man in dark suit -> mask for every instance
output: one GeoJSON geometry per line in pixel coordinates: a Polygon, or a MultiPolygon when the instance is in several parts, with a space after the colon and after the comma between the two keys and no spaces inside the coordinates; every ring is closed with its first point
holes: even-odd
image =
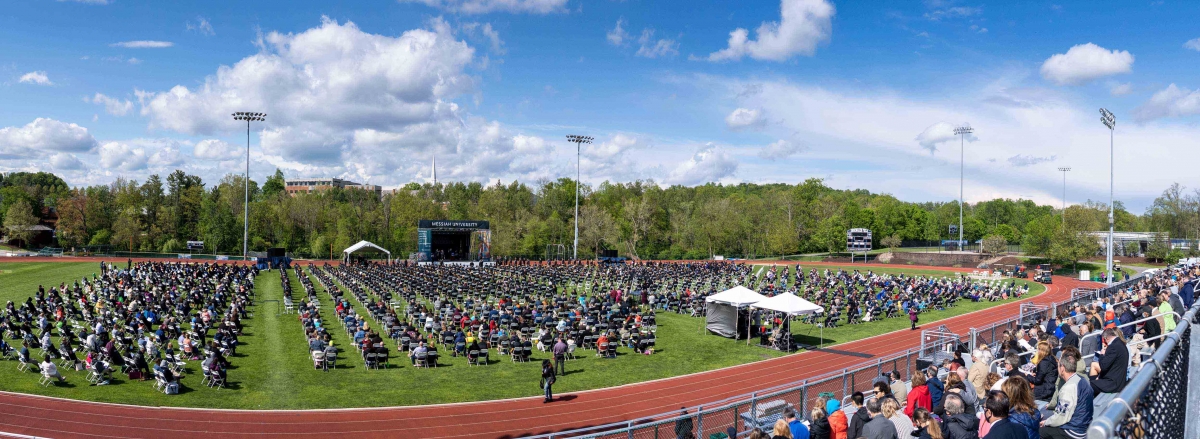
{"type": "Polygon", "coordinates": [[[996,390],[988,391],[984,415],[986,420],[992,424],[988,433],[983,439],[1029,439],[1026,429],[1022,426],[1007,419],[1009,414],[1010,404],[1009,398],[1004,392],[996,390]]]}
{"type": "Polygon", "coordinates": [[[1129,353],[1126,345],[1118,335],[1118,330],[1114,328],[1104,329],[1102,336],[1106,344],[1097,361],[1092,363],[1090,373],[1092,386],[1094,393],[1094,406],[1097,412],[1104,410],[1107,406],[1123,389],[1126,383],[1127,371],[1129,359],[1129,353]]]}

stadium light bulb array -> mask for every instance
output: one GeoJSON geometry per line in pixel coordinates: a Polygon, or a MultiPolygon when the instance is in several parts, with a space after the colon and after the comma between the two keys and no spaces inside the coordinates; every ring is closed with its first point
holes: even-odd
{"type": "Polygon", "coordinates": [[[1101,121],[1111,130],[1115,128],[1115,116],[1111,112],[1104,108],[1100,108],[1101,117],[1101,121]]]}
{"type": "Polygon", "coordinates": [[[589,136],[573,135],[567,135],[567,140],[572,143],[591,144],[594,138],[589,136]]]}
{"type": "Polygon", "coordinates": [[[962,135],[969,134],[973,133],[973,128],[969,126],[963,126],[959,127],[954,128],[954,134],[957,135],[962,135]]]}
{"type": "Polygon", "coordinates": [[[237,112],[232,114],[233,118],[240,121],[242,120],[249,121],[265,121],[266,113],[242,112],[237,112]]]}
{"type": "Polygon", "coordinates": [[[1072,168],[1068,167],[1062,167],[1058,168],[1058,170],[1063,172],[1067,172],[1072,170],[1072,168]]]}

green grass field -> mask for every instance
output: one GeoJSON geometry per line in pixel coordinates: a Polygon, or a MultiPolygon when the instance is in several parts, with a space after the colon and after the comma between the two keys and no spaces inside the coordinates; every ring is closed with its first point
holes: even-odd
{"type": "MultiPolygon", "coordinates": [[[[261,274],[256,283],[256,305],[252,309],[254,317],[244,321],[245,329],[238,352],[229,371],[230,388],[215,390],[199,386],[198,362],[190,362],[180,395],[166,396],[154,390],[152,382],[130,382],[117,375],[111,386],[88,386],[84,372],[65,371],[69,384],[42,388],[35,373],[16,371],[16,361],[0,362],[0,390],[96,401],[144,405],[252,409],[297,409],[413,405],[498,399],[538,395],[539,362],[550,354],[535,351],[533,362],[515,364],[494,354],[489,366],[469,366],[464,358],[451,358],[446,351],[438,369],[419,369],[408,365],[406,357],[392,358],[390,370],[366,370],[355,352],[340,354],[337,368],[328,372],[313,370],[300,324],[295,314],[280,315],[276,301],[283,295],[277,272],[261,274]]],[[[618,359],[598,359],[591,350],[577,350],[578,359],[568,363],[568,374],[557,382],[556,393],[614,386],[693,373],[777,357],[782,353],[702,333],[702,319],[667,312],[658,314],[658,351],[652,356],[630,354],[624,349],[618,359]]],[[[0,263],[0,301],[25,301],[41,283],[47,287],[91,275],[99,269],[97,263],[0,263]]],[[[909,327],[907,319],[897,318],[824,330],[825,346],[850,341],[909,327]]],[[[923,314],[922,322],[929,322],[1000,304],[960,302],[954,309],[923,314]]],[[[314,279],[323,316],[333,317],[332,300],[314,279]]],[[[818,330],[807,331],[798,325],[794,328],[801,343],[817,343],[818,330]]],[[[330,324],[335,344],[345,346],[350,340],[338,324],[330,324]]],[[[941,275],[945,273],[897,269],[874,269],[879,272],[941,275]]],[[[294,298],[304,297],[299,282],[293,280],[294,298]]],[[[1033,284],[1032,294],[1043,292],[1042,285],[1033,284]]]]}

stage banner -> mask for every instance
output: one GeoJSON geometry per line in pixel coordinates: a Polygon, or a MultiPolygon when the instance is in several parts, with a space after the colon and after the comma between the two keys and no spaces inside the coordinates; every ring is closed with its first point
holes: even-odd
{"type": "Polygon", "coordinates": [[[471,230],[490,230],[490,225],[488,221],[479,221],[471,220],[467,221],[445,220],[418,220],[418,229],[460,230],[466,231],[471,230]]]}
{"type": "Polygon", "coordinates": [[[418,252],[423,253],[427,255],[432,253],[432,231],[427,229],[420,229],[418,232],[418,252]]]}

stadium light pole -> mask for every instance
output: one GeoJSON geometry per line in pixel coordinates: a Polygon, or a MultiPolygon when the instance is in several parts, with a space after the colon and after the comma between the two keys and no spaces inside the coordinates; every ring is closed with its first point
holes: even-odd
{"type": "Polygon", "coordinates": [[[1114,221],[1114,213],[1115,209],[1113,191],[1114,185],[1113,181],[1114,175],[1114,134],[1116,121],[1114,115],[1104,107],[1100,109],[1102,123],[1110,130],[1110,211],[1108,216],[1109,226],[1109,230],[1107,246],[1106,271],[1106,283],[1111,286],[1113,275],[1113,248],[1114,230],[1115,226],[1114,221]]]}
{"type": "Polygon", "coordinates": [[[973,128],[968,125],[958,127],[954,129],[954,134],[960,136],[960,210],[959,235],[958,242],[959,252],[963,251],[963,205],[964,201],[963,192],[965,149],[965,136],[969,134],[973,133],[973,128]]]}
{"type": "Polygon", "coordinates": [[[260,122],[265,121],[266,113],[237,112],[232,114],[235,120],[246,121],[247,130],[246,157],[246,168],[244,186],[244,224],[243,251],[242,255],[243,261],[247,260],[248,252],[248,212],[249,210],[248,201],[250,154],[250,122],[256,121],[260,122]]]}
{"type": "Polygon", "coordinates": [[[581,144],[592,144],[593,138],[588,136],[574,135],[566,135],[568,142],[576,143],[577,147],[577,177],[575,183],[575,198],[574,233],[573,256],[573,260],[577,260],[577,256],[579,232],[579,226],[578,222],[579,216],[579,197],[581,149],[581,144]]]}
{"type": "Polygon", "coordinates": [[[1057,169],[1063,173],[1063,209],[1062,207],[1063,213],[1063,227],[1065,231],[1065,216],[1066,210],[1065,212],[1066,200],[1066,173],[1072,170],[1070,167],[1060,167],[1057,169]]]}

